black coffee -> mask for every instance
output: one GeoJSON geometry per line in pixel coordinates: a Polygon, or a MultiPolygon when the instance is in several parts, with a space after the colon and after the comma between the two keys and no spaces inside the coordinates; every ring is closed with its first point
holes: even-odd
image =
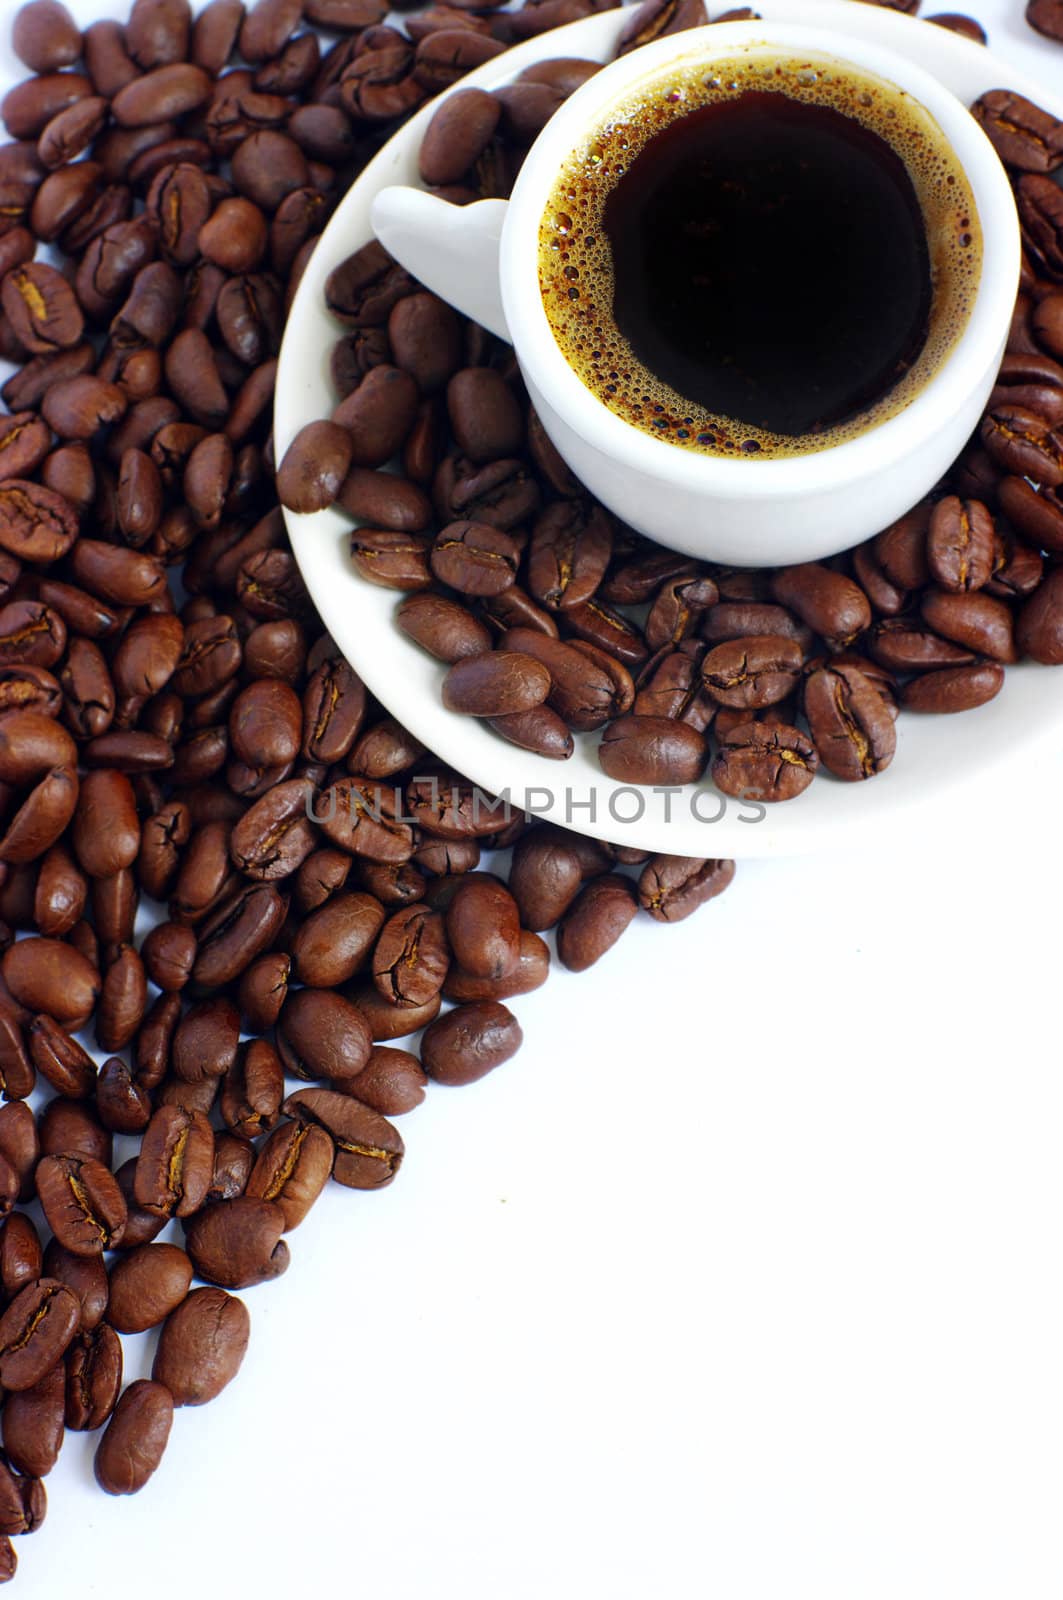
{"type": "Polygon", "coordinates": [[[568,164],[543,219],[541,261],[544,302],[559,345],[588,388],[641,429],[710,453],[793,455],[863,430],[906,403],[900,390],[915,391],[965,322],[979,253],[973,204],[963,173],[927,118],[897,91],[858,76],[811,72],[807,64],[779,63],[765,81],[764,68],[656,88],[616,114],[568,164]]]}

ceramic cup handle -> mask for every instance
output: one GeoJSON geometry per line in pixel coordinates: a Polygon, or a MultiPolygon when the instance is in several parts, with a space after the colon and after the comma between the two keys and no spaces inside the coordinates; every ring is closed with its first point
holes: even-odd
{"type": "Polygon", "coordinates": [[[371,221],[374,232],[389,253],[430,290],[499,337],[512,343],[504,315],[500,289],[499,242],[509,202],[492,198],[461,207],[411,187],[392,186],[379,191],[372,204],[371,221]]]}

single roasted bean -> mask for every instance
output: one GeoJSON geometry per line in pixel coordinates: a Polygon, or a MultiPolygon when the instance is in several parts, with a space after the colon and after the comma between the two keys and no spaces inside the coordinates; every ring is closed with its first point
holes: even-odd
{"type": "Polygon", "coordinates": [[[186,1226],[186,1246],[197,1274],[208,1281],[229,1289],[245,1288],[283,1274],[290,1262],[288,1247],[281,1237],[285,1224],[284,1213],[277,1203],[244,1195],[234,1199],[213,1204],[190,1219],[186,1226]]]}
{"type": "Polygon", "coordinates": [[[833,649],[845,649],[871,622],[871,614],[866,595],[852,580],[818,563],[807,563],[799,566],[782,569],[773,576],[771,583],[773,598],[792,611],[833,649]]]}
{"type": "Polygon", "coordinates": [[[138,1379],[123,1392],[106,1427],[95,1456],[95,1476],[100,1487],[109,1494],[132,1494],[143,1488],[158,1467],[168,1441],[173,1419],[173,1400],[169,1390],[160,1383],[138,1379]]]}
{"type": "Polygon", "coordinates": [[[799,731],[784,724],[770,725],[747,721],[722,736],[712,767],[713,781],[724,794],[737,799],[755,802],[775,802],[796,797],[811,783],[820,762],[815,746],[799,731]]]}
{"type": "Polygon", "coordinates": [[[440,990],[449,962],[449,952],[442,918],[426,906],[414,904],[394,912],[382,929],[374,951],[372,967],[374,981],[380,993],[393,1003],[402,1006],[421,1007],[440,990]]]}
{"type": "Polygon", "coordinates": [[[528,587],[533,597],[551,610],[563,610],[582,605],[594,595],[603,578],[611,556],[613,540],[612,522],[601,507],[583,499],[556,501],[544,511],[533,528],[528,553],[528,587]]]}
{"type": "Polygon", "coordinates": [[[99,1118],[109,1132],[128,1134],[139,1134],[146,1127],[152,1112],[152,1104],[149,1092],[134,1081],[130,1070],[121,1057],[110,1057],[99,1069],[96,1086],[96,1107],[99,1118]]]}
{"type": "Polygon", "coordinates": [[[171,1065],[177,1076],[192,1084],[209,1077],[220,1078],[232,1067],[239,1041],[240,1027],[239,1013],[232,1002],[222,996],[197,1002],[187,1010],[178,1024],[173,1037],[171,1052],[171,1065]]]}
{"type": "Polygon", "coordinates": [[[973,652],[1004,663],[1014,662],[1017,658],[1014,636],[1013,616],[1009,607],[1004,602],[979,592],[960,594],[931,589],[922,596],[921,610],[924,621],[941,636],[973,652]]]}
{"type": "Polygon", "coordinates": [[[966,666],[946,668],[924,673],[910,679],[901,690],[901,704],[905,710],[934,713],[950,713],[973,709],[992,700],[1004,685],[1004,668],[996,662],[979,662],[966,666]]]}
{"type": "Polygon", "coordinates": [[[319,908],[311,913],[296,931],[291,948],[291,954],[295,975],[300,982],[316,987],[331,988],[346,982],[365,965],[385,920],[384,908],[372,895],[356,892],[334,895],[319,908]]]}
{"type": "Polygon", "coordinates": [[[496,1001],[481,1001],[455,1007],[429,1025],[422,1040],[421,1057],[425,1071],[432,1080],[450,1085],[462,1085],[474,1082],[512,1057],[520,1047],[523,1037],[519,1024],[506,1006],[496,1001]]]}
{"type": "MultiPolygon", "coordinates": [[[[1044,418],[1025,407],[1005,401],[989,408],[981,425],[980,436],[986,450],[995,462],[1008,473],[1027,477],[1044,486],[1054,488],[1063,483],[1063,443],[1044,418]]],[[[1052,180],[1044,179],[1047,184],[1055,191],[1056,187],[1052,180]]]]}
{"type": "Polygon", "coordinates": [[[4,1456],[16,1473],[39,1479],[47,1475],[56,1464],[64,1435],[65,1403],[65,1375],[62,1363],[58,1362],[30,1389],[13,1393],[7,1397],[1,1418],[4,1456]]]}
{"type": "Polygon", "coordinates": [[[472,522],[453,522],[440,531],[432,547],[431,562],[432,571],[439,580],[460,592],[480,597],[495,595],[510,587],[515,579],[519,558],[519,548],[508,534],[487,524],[472,522]]]}
{"type": "Polygon", "coordinates": [[[95,968],[72,946],[55,939],[28,937],[10,946],[3,956],[0,966],[4,980],[15,999],[32,1012],[45,1014],[72,1031],[82,1027],[91,1015],[100,989],[100,978],[95,968]]]}
{"type": "Polygon", "coordinates": [[[265,954],[252,962],[241,975],[238,990],[238,1001],[249,1031],[262,1033],[275,1025],[285,1000],[291,971],[291,956],[279,951],[265,954]]]}
{"type": "Polygon", "coordinates": [[[72,842],[80,867],[92,878],[107,877],[131,865],[136,861],[140,846],[140,827],[132,783],[122,772],[104,769],[89,772],[82,778],[72,833],[72,842]]]}
{"type": "Polygon", "coordinates": [[[312,851],[317,841],[314,825],[309,818],[314,786],[308,779],[297,778],[280,784],[270,790],[250,808],[232,831],[230,846],[233,863],[249,877],[265,881],[283,878],[295,871],[312,851]]]}
{"type": "Polygon", "coordinates": [[[328,840],[340,849],[378,863],[399,866],[408,861],[413,854],[414,840],[411,826],[394,820],[398,797],[395,790],[365,779],[351,777],[334,782],[316,798],[314,821],[328,840]]]}
{"type": "Polygon", "coordinates": [[[53,1279],[45,1277],[27,1286],[18,1293],[0,1317],[0,1380],[5,1390],[20,1391],[32,1388],[61,1358],[77,1330],[80,1312],[78,1299],[71,1289],[53,1279]]]}
{"type": "Polygon", "coordinates": [[[141,956],[131,944],[125,942],[105,971],[97,1013],[96,1036],[100,1049],[107,1051],[117,1051],[129,1044],[137,1031],[147,1005],[147,981],[141,956]]]}
{"type": "Polygon", "coordinates": [[[984,587],[992,577],[999,547],[993,518],[987,507],[979,501],[962,501],[956,496],[949,496],[937,504],[932,512],[927,539],[927,554],[931,575],[941,587],[955,593],[975,591],[984,587]]]}
{"type": "Polygon", "coordinates": [[[464,89],[447,98],[430,122],[423,138],[419,154],[420,175],[427,185],[458,183],[474,164],[494,135],[501,113],[501,105],[493,95],[479,89],[464,89]]]}
{"type": "Polygon", "coordinates": [[[243,1193],[253,1164],[255,1152],[250,1142],[226,1132],[221,1132],[216,1136],[214,1168],[212,1179],[205,1203],[209,1205],[221,1200],[234,1198],[243,1193]]]}
{"type": "Polygon", "coordinates": [[[46,1513],[47,1498],[44,1486],[38,1479],[19,1476],[6,1461],[0,1456],[0,1535],[7,1536],[32,1533],[42,1524],[46,1513]]]}
{"type": "Polygon", "coordinates": [[[1051,570],[1022,606],[1018,616],[1016,637],[1019,653],[1045,665],[1056,665],[1063,662],[1063,568],[1056,567],[1051,570]]]}
{"type": "Polygon", "coordinates": [[[442,692],[444,705],[450,710],[478,716],[495,717],[531,709],[545,701],[551,687],[551,678],[546,668],[532,657],[509,651],[499,650],[463,658],[453,665],[444,680],[442,692]]]}
{"type": "Polygon", "coordinates": [[[822,763],[833,775],[846,781],[857,781],[871,777],[884,770],[892,761],[896,747],[896,734],[893,720],[878,690],[859,669],[849,666],[831,666],[814,671],[805,682],[803,703],[813,740],[822,763]]]}
{"type": "Polygon", "coordinates": [[[680,856],[657,855],[643,869],[638,881],[639,905],[657,921],[670,923],[681,921],[729,887],[735,876],[735,863],[731,860],[698,859],[680,856]]]}
{"type": "Polygon", "coordinates": [[[243,1302],[218,1288],[205,1287],[194,1290],[168,1318],[161,1333],[153,1365],[153,1377],[171,1393],[175,1405],[200,1405],[214,1399],[236,1375],[242,1363],[249,1342],[250,1318],[243,1302]]]}
{"type": "Polygon", "coordinates": [[[64,1403],[66,1427],[73,1431],[94,1431],[103,1426],[115,1409],[121,1388],[123,1369],[123,1355],[121,1342],[115,1330],[106,1322],[89,1329],[82,1329],[67,1351],[64,1372],[64,1403]]]}
{"type": "Polygon", "coordinates": [[[969,664],[974,658],[973,652],[940,636],[916,619],[908,617],[886,618],[872,627],[867,642],[869,652],[875,662],[890,671],[918,671],[969,664]]]}
{"type": "Polygon", "coordinates": [[[286,1231],[293,1229],[301,1222],[323,1189],[331,1174],[335,1152],[330,1136],[317,1125],[288,1121],[275,1128],[260,1150],[245,1191],[249,1196],[277,1202],[284,1214],[286,1231]]]}
{"type": "Polygon", "coordinates": [[[145,1244],[122,1255],[111,1268],[107,1320],[119,1333],[137,1333],[158,1325],[185,1299],[191,1285],[192,1264],[187,1254],[173,1244],[145,1244]]]}
{"type": "Polygon", "coordinates": [[[340,994],[326,990],[307,988],[288,993],[277,1028],[277,1044],[286,1071],[306,1079],[326,1078],[342,1086],[350,1085],[367,1063],[372,1045],[370,1030],[358,1008],[340,994]]]}
{"type": "Polygon", "coordinates": [[[82,538],[75,543],[71,552],[71,568],[78,583],[103,599],[118,606],[144,606],[157,604],[166,588],[165,568],[156,558],[144,552],[82,538]]]}
{"type": "Polygon", "coordinates": [[[581,890],[561,920],[558,933],[558,956],[564,966],[573,971],[585,970],[596,962],[612,947],[629,925],[637,910],[637,902],[632,882],[618,875],[608,874],[594,879],[581,890]]]}
{"type": "Polygon", "coordinates": [[[514,968],[520,957],[520,912],[515,898],[502,883],[494,878],[477,876],[460,885],[446,912],[446,934],[455,962],[470,975],[489,979],[502,978],[514,968]]]}
{"type": "Polygon", "coordinates": [[[135,1170],[134,1194],[137,1205],[154,1215],[188,1217],[202,1205],[212,1176],[214,1135],[204,1114],[165,1104],[156,1110],[144,1134],[135,1170]]]}
{"type": "MultiPolygon", "coordinates": [[[[0,480],[18,482],[27,498],[34,492],[40,492],[38,486],[29,484],[25,479],[44,462],[51,446],[51,437],[45,423],[31,412],[22,412],[0,420],[0,480]]],[[[22,545],[29,534],[36,531],[36,504],[27,519],[20,509],[20,497],[14,496],[16,539],[20,542],[12,549],[7,530],[11,517],[12,496],[6,489],[0,498],[0,535],[4,546],[17,555],[23,553],[22,545]]],[[[61,555],[68,544],[55,553],[61,555]]],[[[53,559],[46,553],[44,559],[53,559]]],[[[49,498],[45,490],[44,501],[49,498]]]]}
{"type": "Polygon", "coordinates": [[[733,709],[758,709],[778,703],[793,692],[798,682],[802,663],[802,649],[795,640],[783,637],[775,638],[753,636],[718,644],[708,651],[701,662],[701,676],[706,689],[714,700],[733,709]]]}
{"type": "Polygon", "coordinates": [[[242,1138],[252,1139],[276,1126],[284,1093],[284,1077],[282,1065],[276,1051],[265,1039],[252,1039],[241,1047],[222,1084],[220,1104],[223,1119],[228,1129],[242,1138]]]}
{"type": "Polygon", "coordinates": [[[31,0],[16,11],[12,27],[11,42],[15,54],[32,72],[49,73],[73,65],[81,55],[82,39],[76,23],[67,8],[57,0],[31,0]]]}
{"type": "Polygon", "coordinates": [[[230,824],[223,822],[209,822],[194,834],[182,855],[170,903],[170,912],[173,920],[194,925],[215,908],[219,901],[236,886],[229,853],[230,824]]]}
{"type": "Polygon", "coordinates": [[[244,885],[220,903],[198,930],[198,947],[191,975],[193,983],[202,991],[218,988],[236,979],[273,940],[284,922],[287,902],[271,884],[244,885]]]}
{"type": "Polygon", "coordinates": [[[77,346],[84,333],[84,317],[69,283],[56,268],[42,262],[31,261],[9,270],[0,284],[0,302],[19,344],[35,354],[46,355],[77,346]]]}
{"type": "Polygon", "coordinates": [[[302,707],[299,697],[288,684],[278,679],[263,679],[248,685],[235,699],[229,718],[230,745],[236,756],[252,767],[276,767],[293,762],[299,753],[302,734],[302,707]]]}
{"type": "MultiPolygon", "coordinates": [[[[0,1225],[0,1285],[5,1301],[11,1300],[27,1285],[42,1276],[42,1255],[40,1241],[32,1221],[23,1212],[11,1210],[0,1225]]],[[[4,1155],[5,1204],[9,1196],[12,1204],[18,1199],[21,1186],[19,1172],[4,1155]]]]}
{"type": "Polygon", "coordinates": [[[109,1168],[112,1161],[112,1136],[103,1126],[94,1107],[86,1102],[57,1097],[47,1103],[40,1116],[41,1157],[74,1155],[109,1168]]]}
{"type": "Polygon", "coordinates": [[[707,747],[704,737],[686,724],[665,718],[626,715],[613,722],[603,736],[598,752],[601,766],[608,776],[621,783],[678,784],[696,782],[703,772],[707,758],[707,747]]]}
{"type": "Polygon", "coordinates": [[[288,447],[278,471],[277,492],[283,505],[294,512],[309,513],[324,509],[336,500],[350,467],[353,448],[352,438],[348,429],[335,422],[317,421],[303,427],[288,447]]]}
{"type": "Polygon", "coordinates": [[[37,1192],[48,1223],[60,1244],[75,1255],[86,1256],[99,1254],[120,1242],[126,1219],[125,1201],[111,1172],[99,1162],[74,1155],[48,1155],[41,1160],[36,1173],[37,1192]]]}
{"type": "Polygon", "coordinates": [[[533,709],[491,717],[488,722],[492,729],[517,747],[531,751],[547,759],[569,759],[574,751],[574,740],[562,718],[549,706],[541,705],[533,709]]]}
{"type": "Polygon", "coordinates": [[[428,538],[420,535],[399,533],[390,530],[359,528],[351,537],[352,565],[359,575],[377,586],[405,591],[412,591],[426,588],[430,581],[428,562],[431,546],[428,538]]]}
{"type": "Polygon", "coordinates": [[[468,657],[480,656],[491,647],[491,634],[481,621],[460,604],[436,593],[410,594],[398,607],[396,617],[399,627],[425,649],[442,661],[454,663],[468,657]]]}
{"type": "Polygon", "coordinates": [[[398,1131],[382,1116],[350,1095],[319,1089],[302,1089],[287,1098],[284,1105],[285,1112],[300,1122],[321,1126],[332,1140],[336,1151],[332,1177],[343,1186],[361,1189],[372,1189],[384,1186],[394,1180],[403,1159],[404,1143],[398,1131]]]}
{"type": "Polygon", "coordinates": [[[509,878],[509,889],[518,905],[521,924],[532,930],[543,930],[555,926],[580,891],[584,876],[579,853],[562,830],[544,825],[533,829],[520,840],[515,848],[509,878]]]}
{"type": "Polygon", "coordinates": [[[428,1080],[416,1056],[407,1051],[387,1046],[374,1046],[368,1064],[358,1076],[358,1098],[361,1103],[387,1117],[401,1114],[413,1109],[423,1101],[428,1080]]]}
{"type": "Polygon", "coordinates": [[[986,92],[972,107],[972,113],[1006,164],[1021,172],[1050,173],[1063,164],[1063,124],[1020,94],[1004,89],[986,92]]]}
{"type": "MultiPolygon", "coordinates": [[[[5,1089],[9,1101],[0,1107],[0,1153],[18,1176],[20,1198],[24,1201],[29,1199],[33,1191],[32,1176],[39,1154],[39,1143],[36,1123],[32,1113],[22,1100],[13,1098],[9,1090],[5,1089]]],[[[6,1017],[8,1028],[17,1031],[18,1024],[12,1017],[6,1017]]]]}
{"type": "Polygon", "coordinates": [[[48,606],[29,600],[15,600],[0,608],[0,667],[19,664],[51,668],[61,659],[67,642],[67,630],[59,614],[48,606]]]}
{"type": "Polygon", "coordinates": [[[0,546],[24,562],[54,562],[65,556],[77,537],[78,516],[76,507],[60,494],[37,483],[28,483],[20,478],[8,478],[0,487],[0,546]]]}
{"type": "Polygon", "coordinates": [[[41,1015],[34,1018],[27,1032],[30,1050],[34,1065],[59,1094],[71,1099],[84,1099],[92,1095],[96,1078],[96,1069],[92,1058],[76,1040],[55,1022],[51,1016],[41,1015]]]}

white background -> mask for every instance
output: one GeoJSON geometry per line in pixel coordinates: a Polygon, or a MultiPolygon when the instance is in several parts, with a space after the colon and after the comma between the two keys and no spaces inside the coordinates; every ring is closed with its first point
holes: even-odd
{"type": "MultiPolygon", "coordinates": [[[[20,1542],[20,1592],[31,1597],[331,1594],[418,1600],[633,1600],[666,1595],[724,1600],[1058,1600],[1063,1584],[1063,1349],[1059,907],[1061,751],[1000,789],[992,830],[975,835],[959,813],[935,839],[874,838],[861,856],[744,865],[727,896],[674,929],[640,919],[605,961],[579,978],[557,971],[545,989],[516,1003],[528,1043],[519,1058],[474,1088],[438,1090],[402,1125],[409,1156],[393,1188],[373,1195],[330,1189],[295,1236],[286,1280],[248,1292],[253,1342],[239,1378],[213,1406],[179,1412],[164,1465],[140,1498],[109,1500],[91,1482],[92,1437],[67,1435],[42,1532],[20,1542]]],[[[982,0],[978,12],[1003,56],[1061,82],[1063,53],[1026,30],[1017,0],[982,0]]],[[[148,1372],[152,1340],[126,1340],[128,1377],[148,1372]]],[[[108,8],[74,5],[82,22],[108,8]]]]}

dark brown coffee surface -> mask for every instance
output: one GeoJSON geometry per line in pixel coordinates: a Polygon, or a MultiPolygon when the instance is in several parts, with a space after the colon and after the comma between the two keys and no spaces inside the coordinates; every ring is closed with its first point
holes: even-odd
{"type": "Polygon", "coordinates": [[[683,63],[640,84],[603,119],[563,165],[540,227],[540,279],[547,316],[562,354],[588,388],[612,410],[644,432],[703,453],[783,457],[838,444],[897,413],[914,397],[953,347],[969,316],[981,258],[980,228],[967,180],[934,122],[900,90],[849,68],[823,61],[757,61],[733,65],[683,63]]]}

